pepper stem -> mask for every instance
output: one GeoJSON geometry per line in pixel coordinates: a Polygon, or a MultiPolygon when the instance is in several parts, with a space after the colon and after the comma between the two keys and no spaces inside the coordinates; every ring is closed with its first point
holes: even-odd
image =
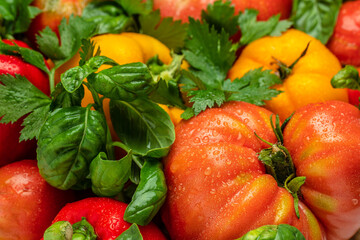
{"type": "Polygon", "coordinates": [[[309,42],[306,47],[298,58],[289,66],[286,65],[286,64],[279,60],[274,57],[272,57],[274,60],[275,61],[270,63],[272,64],[276,64],[278,67],[277,72],[278,70],[278,74],[281,80],[285,80],[292,72],[292,70],[299,60],[306,55],[308,49],[310,44],[310,42],[309,42]]]}

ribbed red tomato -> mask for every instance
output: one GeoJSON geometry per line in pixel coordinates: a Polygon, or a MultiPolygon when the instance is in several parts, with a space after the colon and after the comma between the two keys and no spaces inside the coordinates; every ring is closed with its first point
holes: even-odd
{"type": "Polygon", "coordinates": [[[301,189],[302,197],[299,204],[300,218],[296,218],[293,196],[283,188],[279,187],[273,176],[266,174],[264,166],[258,159],[257,153],[267,146],[255,136],[254,132],[267,141],[273,143],[277,141],[270,125],[270,112],[262,108],[250,104],[239,102],[228,103],[219,108],[210,109],[187,121],[181,122],[176,129],[176,139],[168,156],[164,159],[165,173],[169,190],[167,200],[161,216],[173,240],[174,239],[237,239],[250,230],[263,225],[286,223],[297,227],[308,240],[333,239],[346,239],[352,236],[360,226],[360,200],[360,114],[358,109],[347,103],[333,101],[321,104],[309,105],[297,111],[284,130],[284,145],[289,148],[296,170],[296,176],[306,176],[305,184],[301,189]],[[320,223],[324,223],[324,229],[320,223]]]}

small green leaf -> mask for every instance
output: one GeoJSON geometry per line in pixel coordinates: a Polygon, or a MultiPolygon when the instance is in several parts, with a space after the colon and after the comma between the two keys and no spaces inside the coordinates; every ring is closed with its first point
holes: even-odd
{"type": "Polygon", "coordinates": [[[181,114],[181,118],[187,120],[195,116],[194,109],[189,107],[190,108],[186,108],[184,112],[181,114]]]}
{"type": "Polygon", "coordinates": [[[294,23],[295,28],[304,32],[320,40],[325,45],[331,36],[333,32],[337,19],[337,18],[342,2],[341,0],[324,0],[320,1],[316,0],[294,0],[293,5],[291,19],[294,23]]]}
{"type": "Polygon", "coordinates": [[[163,204],[165,200],[167,191],[167,187],[161,163],[156,160],[148,159],[141,170],[140,178],[140,182],[124,214],[124,220],[132,223],[136,223],[140,225],[147,225],[153,218],[157,213],[163,204]]]}
{"type": "Polygon", "coordinates": [[[231,2],[232,1],[226,0],[224,3],[222,0],[218,0],[213,3],[214,4],[209,4],[206,11],[202,10],[201,16],[202,20],[207,22],[210,26],[210,27],[214,26],[215,30],[216,29],[220,34],[223,28],[227,33],[231,35],[235,34],[238,30],[238,26],[237,21],[238,16],[235,16],[235,9],[231,2]]]}
{"type": "Polygon", "coordinates": [[[114,66],[118,64],[117,63],[111,59],[107,57],[103,56],[94,56],[87,61],[82,65],[81,66],[77,66],[66,71],[65,73],[61,74],[61,81],[64,87],[68,92],[72,93],[76,91],[82,84],[85,78],[86,78],[91,74],[96,72],[103,65],[110,65],[114,66]]]}
{"type": "Polygon", "coordinates": [[[132,224],[130,227],[119,236],[114,240],[143,240],[143,238],[137,225],[138,224],[132,224]]]}
{"type": "Polygon", "coordinates": [[[159,9],[148,14],[139,16],[139,20],[141,27],[141,32],[144,34],[149,35],[157,39],[163,43],[171,49],[175,49],[180,48],[184,46],[184,41],[186,37],[187,33],[187,24],[182,24],[180,20],[175,21],[171,18],[167,17],[161,18],[159,9]]]}
{"type": "Polygon", "coordinates": [[[146,65],[142,63],[138,62],[137,63],[133,63],[115,66],[111,68],[103,70],[96,74],[88,77],[88,81],[94,88],[97,92],[105,96],[114,100],[119,100],[130,101],[134,100],[139,97],[144,96],[151,92],[153,88],[155,83],[146,65]]]}
{"type": "Polygon", "coordinates": [[[126,13],[122,7],[119,2],[113,1],[93,1],[86,5],[85,9],[83,11],[82,16],[85,20],[93,23],[97,25],[95,35],[110,33],[116,34],[115,33],[134,31],[136,27],[134,19],[126,13]]]}
{"type": "Polygon", "coordinates": [[[282,224],[278,225],[266,225],[258,228],[249,232],[237,240],[305,240],[305,238],[301,232],[296,228],[292,226],[285,224],[282,224]]]}
{"type": "Polygon", "coordinates": [[[273,36],[279,36],[283,32],[287,30],[292,24],[291,22],[285,20],[283,21],[279,21],[281,15],[272,16],[269,20],[265,21],[257,21],[258,10],[253,9],[246,9],[240,16],[238,19],[238,23],[241,30],[242,35],[240,41],[240,45],[246,45],[260,38],[268,35],[273,36]]]}
{"type": "Polygon", "coordinates": [[[1,123],[5,123],[14,122],[26,115],[29,114],[25,119],[23,124],[24,128],[21,133],[20,140],[27,140],[38,136],[40,130],[47,117],[51,102],[50,98],[33,85],[26,78],[19,75],[14,76],[3,74],[0,77],[0,116],[2,116],[1,123]]]}
{"type": "Polygon", "coordinates": [[[137,99],[131,102],[117,101],[110,100],[110,108],[111,118],[116,132],[121,141],[131,149],[133,150],[134,154],[138,154],[145,156],[160,158],[166,155],[175,138],[174,126],[170,119],[169,115],[160,107],[156,104],[150,101],[143,99],[137,99]]]}
{"type": "Polygon", "coordinates": [[[117,0],[117,1],[122,7],[128,15],[133,15],[137,14],[144,15],[149,14],[152,10],[152,5],[148,3],[150,1],[136,0],[117,0]]]}
{"type": "Polygon", "coordinates": [[[270,88],[276,84],[280,84],[281,82],[280,78],[277,75],[273,74],[268,70],[263,71],[259,68],[250,71],[241,78],[233,81],[227,80],[224,82],[223,89],[230,95],[226,101],[233,101],[231,100],[239,101],[243,101],[257,105],[265,105],[264,100],[269,100],[278,95],[282,91],[270,88]]]}
{"type": "Polygon", "coordinates": [[[299,207],[299,198],[298,196],[301,186],[305,183],[306,177],[302,176],[293,178],[293,175],[291,175],[285,182],[284,186],[290,193],[293,196],[294,200],[294,206],[296,214],[297,217],[300,218],[299,207]]]}
{"type": "Polygon", "coordinates": [[[222,90],[214,89],[208,89],[210,90],[205,90],[189,91],[189,96],[191,96],[190,100],[193,104],[192,108],[194,109],[195,116],[199,114],[200,112],[204,111],[208,108],[211,108],[215,106],[220,107],[225,101],[226,100],[224,92],[222,90]]]}
{"type": "Polygon", "coordinates": [[[331,80],[331,85],[335,88],[347,88],[351,89],[360,90],[360,79],[358,70],[353,66],[349,65],[347,65],[337,73],[331,80]]]}
{"type": "Polygon", "coordinates": [[[121,192],[125,184],[128,180],[130,175],[131,169],[132,155],[130,151],[126,156],[119,160],[108,160],[106,155],[103,151],[90,163],[90,176],[92,183],[92,189],[95,194],[99,196],[106,196],[111,197],[121,192]]]}
{"type": "Polygon", "coordinates": [[[37,156],[39,169],[40,173],[48,183],[57,188],[65,190],[73,187],[80,183],[83,185],[89,173],[89,167],[90,163],[104,147],[106,132],[106,122],[104,116],[98,112],[90,110],[90,108],[73,107],[57,109],[51,113],[41,130],[38,141],[37,156]]]}

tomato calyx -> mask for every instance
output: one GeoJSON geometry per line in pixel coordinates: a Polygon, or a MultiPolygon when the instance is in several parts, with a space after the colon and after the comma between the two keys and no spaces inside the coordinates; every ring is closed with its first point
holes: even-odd
{"type": "Polygon", "coordinates": [[[273,144],[265,140],[260,137],[255,133],[256,136],[262,141],[268,144],[271,148],[264,149],[260,152],[258,157],[261,162],[265,165],[266,172],[274,177],[280,187],[284,187],[294,198],[294,203],[295,213],[299,219],[299,211],[298,207],[299,197],[299,191],[301,187],[305,182],[305,177],[302,176],[298,177],[296,175],[296,171],[290,154],[287,148],[283,144],[283,136],[282,132],[288,122],[292,116],[285,120],[283,124],[280,127],[280,120],[278,115],[276,115],[275,126],[272,120],[272,115],[270,118],[271,126],[277,138],[278,142],[273,144]]]}
{"type": "Polygon", "coordinates": [[[67,239],[86,240],[96,240],[97,236],[93,227],[86,219],[85,217],[82,217],[82,220],[71,225],[70,222],[66,221],[60,221],[56,222],[53,224],[45,231],[44,236],[44,240],[53,240],[58,239],[61,237],[63,237],[59,239],[67,239]]]}
{"type": "Polygon", "coordinates": [[[271,65],[276,64],[278,67],[276,74],[280,77],[281,80],[284,80],[291,74],[294,67],[301,58],[305,56],[309,47],[310,43],[309,41],[306,47],[298,58],[289,66],[284,63],[280,60],[274,57],[272,57],[274,60],[275,61],[270,63],[271,65]]]}

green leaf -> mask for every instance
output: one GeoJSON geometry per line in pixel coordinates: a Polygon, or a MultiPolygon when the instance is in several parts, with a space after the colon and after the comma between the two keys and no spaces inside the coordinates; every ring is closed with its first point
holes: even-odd
{"type": "Polygon", "coordinates": [[[43,238],[45,240],[65,240],[72,239],[73,233],[73,229],[71,224],[67,221],[58,221],[54,223],[49,227],[45,230],[43,238]]]}
{"type": "Polygon", "coordinates": [[[130,175],[131,169],[132,155],[130,151],[126,156],[119,160],[108,160],[106,155],[103,151],[90,163],[90,176],[92,183],[92,190],[96,195],[101,196],[106,196],[111,197],[121,192],[125,184],[128,180],[130,175]]]}
{"type": "Polygon", "coordinates": [[[337,18],[342,2],[341,0],[321,0],[323,1],[315,0],[294,0],[293,5],[291,19],[294,23],[295,28],[304,32],[320,40],[325,45],[331,36],[333,32],[337,19],[337,18]]]}
{"type": "Polygon", "coordinates": [[[76,91],[82,84],[85,78],[86,78],[91,74],[97,72],[99,68],[103,65],[111,65],[113,66],[118,65],[116,62],[109,58],[104,56],[94,56],[87,61],[82,65],[71,68],[61,75],[61,81],[64,87],[68,92],[72,93],[76,91]]]}
{"type": "Polygon", "coordinates": [[[116,100],[132,101],[140,96],[145,96],[152,91],[153,87],[155,83],[146,65],[137,61],[136,63],[133,63],[115,66],[111,68],[103,70],[96,74],[88,76],[88,81],[94,88],[97,92],[109,98],[116,100]]]}
{"type": "Polygon", "coordinates": [[[81,106],[81,102],[84,96],[84,88],[85,87],[81,86],[75,91],[76,92],[70,93],[66,91],[61,82],[60,83],[56,85],[55,90],[53,91],[51,95],[53,100],[52,99],[51,107],[50,107],[52,111],[58,108],[65,108],[75,106],[81,106]]]}
{"type": "Polygon", "coordinates": [[[153,218],[157,213],[163,204],[165,200],[167,191],[167,187],[165,177],[163,172],[161,163],[156,160],[149,159],[145,163],[141,170],[140,178],[140,182],[133,196],[131,201],[127,207],[124,216],[124,220],[132,223],[136,223],[140,225],[147,225],[153,218]]]}
{"type": "Polygon", "coordinates": [[[137,225],[136,224],[132,224],[130,227],[119,236],[114,240],[142,240],[143,238],[137,225]]]}
{"type": "Polygon", "coordinates": [[[292,24],[292,23],[286,20],[279,21],[281,15],[272,16],[269,20],[265,21],[257,21],[258,10],[252,9],[246,9],[240,16],[238,19],[238,23],[241,30],[242,35],[240,41],[240,45],[246,45],[258,39],[268,35],[273,36],[279,36],[283,32],[287,30],[292,24]]]}
{"type": "Polygon", "coordinates": [[[349,65],[347,65],[337,73],[331,80],[331,85],[335,88],[347,88],[351,89],[360,90],[360,79],[358,70],[353,66],[349,65]]]}
{"type": "Polygon", "coordinates": [[[191,96],[190,102],[194,102],[193,107],[195,115],[196,116],[197,115],[201,112],[206,110],[207,108],[211,108],[215,106],[220,107],[225,101],[226,100],[224,92],[222,90],[214,89],[208,89],[210,90],[205,90],[189,91],[189,96],[191,96]]]}
{"type": "Polygon", "coordinates": [[[181,23],[181,20],[174,21],[172,18],[167,17],[161,18],[159,9],[148,14],[139,16],[139,20],[141,27],[141,33],[152,36],[157,39],[171,49],[176,49],[184,47],[184,41],[186,37],[187,33],[187,24],[181,23]]]}
{"type": "Polygon", "coordinates": [[[137,0],[116,0],[122,7],[128,15],[132,15],[139,14],[144,15],[149,14],[152,10],[152,4],[149,4],[149,1],[137,0]]]}
{"type": "Polygon", "coordinates": [[[280,78],[269,70],[262,71],[260,68],[249,71],[242,78],[233,80],[231,83],[231,80],[226,80],[223,87],[224,91],[228,92],[230,96],[226,101],[243,101],[257,105],[265,105],[264,100],[269,100],[278,95],[280,91],[270,88],[276,84],[280,84],[281,82],[280,78]]]}
{"type": "Polygon", "coordinates": [[[292,226],[285,224],[282,224],[278,225],[266,225],[258,228],[249,232],[237,240],[280,240],[284,239],[289,240],[305,240],[305,238],[301,232],[296,228],[292,226]]]}
{"type": "Polygon", "coordinates": [[[206,11],[202,10],[202,12],[201,16],[202,20],[207,22],[210,26],[210,27],[214,27],[220,34],[222,30],[223,28],[230,36],[234,34],[238,31],[238,25],[237,20],[238,16],[235,16],[235,9],[231,2],[232,1],[226,0],[224,3],[222,0],[218,0],[213,3],[214,4],[209,4],[206,11]]]}
{"type": "Polygon", "coordinates": [[[40,13],[40,11],[37,7],[29,6],[32,0],[2,0],[0,3],[0,33],[1,37],[8,38],[13,38],[13,35],[26,32],[30,25],[31,21],[36,15],[40,13]]]}
{"type": "Polygon", "coordinates": [[[186,59],[191,66],[190,71],[196,76],[202,80],[204,84],[213,88],[218,89],[222,84],[227,75],[227,73],[231,67],[235,59],[235,51],[232,47],[232,44],[229,39],[229,34],[223,31],[219,34],[214,28],[210,28],[208,23],[201,23],[190,18],[189,33],[189,39],[186,40],[184,54],[186,59]]]}
{"type": "Polygon", "coordinates": [[[2,115],[1,123],[5,123],[14,122],[26,115],[29,114],[25,119],[23,124],[24,128],[21,133],[20,140],[27,140],[38,136],[39,130],[43,124],[47,116],[51,102],[50,98],[33,85],[24,77],[19,75],[13,76],[6,74],[1,74],[0,77],[0,118],[2,115]]]}
{"type": "Polygon", "coordinates": [[[57,188],[65,190],[84,182],[89,173],[89,167],[90,163],[104,147],[106,132],[106,122],[103,115],[96,111],[91,111],[90,108],[72,107],[67,108],[57,109],[51,113],[41,130],[38,141],[37,156],[39,169],[40,173],[48,183],[57,188]]]}
{"type": "Polygon", "coordinates": [[[56,68],[57,68],[64,63],[74,56],[78,51],[82,43],[82,39],[86,39],[92,36],[95,30],[96,25],[90,22],[88,22],[82,18],[78,16],[70,16],[68,21],[64,18],[59,26],[60,42],[59,40],[55,32],[54,32],[48,27],[41,31],[37,37],[37,42],[42,53],[43,53],[54,62],[56,68]]]}
{"type": "Polygon", "coordinates": [[[115,1],[95,1],[88,4],[83,11],[82,16],[85,20],[96,24],[97,28],[95,33],[96,35],[108,33],[117,33],[133,31],[135,30],[135,23],[134,19],[127,14],[119,3],[115,1]]]}
{"type": "Polygon", "coordinates": [[[101,53],[99,45],[97,48],[95,42],[90,40],[91,39],[82,39],[81,44],[82,42],[81,48],[79,53],[80,57],[79,66],[82,66],[93,57],[96,56],[100,56],[101,53]],[[94,50],[96,49],[96,51],[94,50]]]}
{"type": "Polygon", "coordinates": [[[141,154],[139,155],[159,158],[164,156],[168,153],[169,149],[175,138],[174,126],[170,119],[169,115],[160,107],[156,104],[150,101],[143,99],[137,99],[131,102],[118,101],[110,100],[110,110],[112,123],[117,134],[121,141],[131,149],[132,149],[134,154],[141,154]]]}
{"type": "Polygon", "coordinates": [[[194,109],[189,107],[190,108],[186,108],[184,112],[181,114],[181,118],[187,120],[193,117],[194,115],[195,117],[194,109]]]}

